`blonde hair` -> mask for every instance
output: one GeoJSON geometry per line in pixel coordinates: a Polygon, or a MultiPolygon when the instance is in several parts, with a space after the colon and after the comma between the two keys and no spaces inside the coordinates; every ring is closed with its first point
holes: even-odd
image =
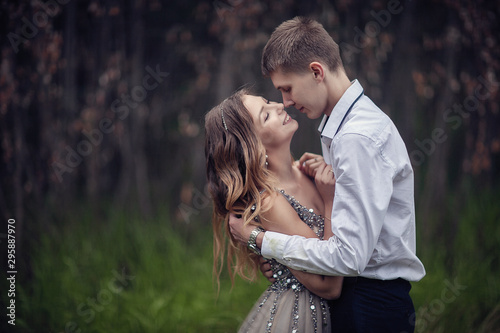
{"type": "Polygon", "coordinates": [[[339,51],[339,46],[331,37],[321,24],[312,19],[303,17],[295,17],[295,18],[284,22],[278,26],[272,34],[263,51],[261,62],[261,68],[262,74],[266,77],[277,70],[281,70],[285,73],[303,73],[307,70],[310,63],[316,61],[326,64],[331,72],[335,72],[338,70],[344,70],[339,51]]]}
{"type": "Polygon", "coordinates": [[[213,269],[218,285],[225,258],[232,283],[236,274],[247,280],[255,280],[258,270],[258,257],[233,238],[229,230],[228,222],[230,213],[240,214],[246,223],[260,224],[258,216],[270,208],[263,205],[263,199],[275,190],[275,179],[265,166],[266,160],[265,149],[256,132],[252,117],[243,104],[242,97],[249,92],[245,89],[237,92],[209,111],[205,117],[205,145],[206,167],[208,186],[213,202],[212,224],[214,235],[214,262],[213,269]]]}

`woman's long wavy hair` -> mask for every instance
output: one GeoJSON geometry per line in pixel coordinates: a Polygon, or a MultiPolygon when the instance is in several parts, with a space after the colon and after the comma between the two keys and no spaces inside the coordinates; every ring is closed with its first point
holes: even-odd
{"type": "Polygon", "coordinates": [[[256,132],[252,117],[244,105],[242,99],[243,95],[248,94],[248,89],[242,89],[232,95],[209,111],[205,117],[205,151],[208,186],[213,202],[213,212],[212,221],[214,236],[214,277],[217,281],[218,286],[225,259],[232,283],[236,274],[248,280],[253,280],[257,276],[258,268],[258,257],[233,238],[229,230],[229,213],[241,214],[246,223],[261,225],[257,217],[270,208],[263,205],[263,199],[275,189],[276,181],[265,165],[266,161],[265,149],[256,132]],[[251,209],[254,204],[256,209],[251,209]]]}

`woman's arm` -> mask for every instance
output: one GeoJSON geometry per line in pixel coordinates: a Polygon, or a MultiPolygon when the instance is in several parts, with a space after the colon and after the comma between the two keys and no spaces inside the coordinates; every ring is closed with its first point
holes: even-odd
{"type": "Polygon", "coordinates": [[[324,162],[322,162],[315,171],[315,183],[316,187],[322,198],[324,203],[324,215],[325,219],[324,228],[324,240],[328,239],[333,236],[333,233],[331,223],[332,212],[335,189],[335,184],[336,182],[332,167],[324,162]]]}
{"type": "MultiPolygon", "coordinates": [[[[318,238],[313,230],[302,221],[286,199],[278,193],[274,193],[263,200],[272,200],[269,210],[261,215],[261,223],[266,230],[278,232],[290,235],[297,235],[309,238],[318,238]]],[[[291,270],[292,274],[308,289],[317,295],[326,299],[334,299],[339,297],[342,285],[343,278],[336,276],[324,276],[295,270],[291,270]]]]}

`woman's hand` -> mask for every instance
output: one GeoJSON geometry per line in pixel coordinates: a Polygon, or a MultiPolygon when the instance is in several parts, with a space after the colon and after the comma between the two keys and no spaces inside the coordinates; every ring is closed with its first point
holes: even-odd
{"type": "Polygon", "coordinates": [[[315,183],[318,190],[326,206],[332,205],[334,197],[336,180],[331,165],[327,165],[325,162],[321,162],[321,163],[317,168],[315,174],[315,183]]]}
{"type": "Polygon", "coordinates": [[[305,174],[312,178],[314,178],[315,177],[317,168],[322,164],[320,163],[324,163],[324,160],[322,156],[317,154],[307,152],[303,154],[299,160],[299,164],[298,166],[301,171],[305,174]]]}

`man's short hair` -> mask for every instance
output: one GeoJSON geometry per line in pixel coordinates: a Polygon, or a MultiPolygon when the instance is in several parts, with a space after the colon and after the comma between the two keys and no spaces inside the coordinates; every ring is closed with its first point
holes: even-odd
{"type": "Polygon", "coordinates": [[[272,34],[263,51],[261,62],[261,66],[262,74],[266,77],[277,70],[281,70],[285,73],[295,72],[300,73],[306,72],[310,63],[314,61],[317,61],[327,65],[330,71],[334,72],[339,69],[343,70],[343,66],[339,51],[339,47],[320,23],[310,18],[302,17],[296,17],[279,25],[272,34]]]}

